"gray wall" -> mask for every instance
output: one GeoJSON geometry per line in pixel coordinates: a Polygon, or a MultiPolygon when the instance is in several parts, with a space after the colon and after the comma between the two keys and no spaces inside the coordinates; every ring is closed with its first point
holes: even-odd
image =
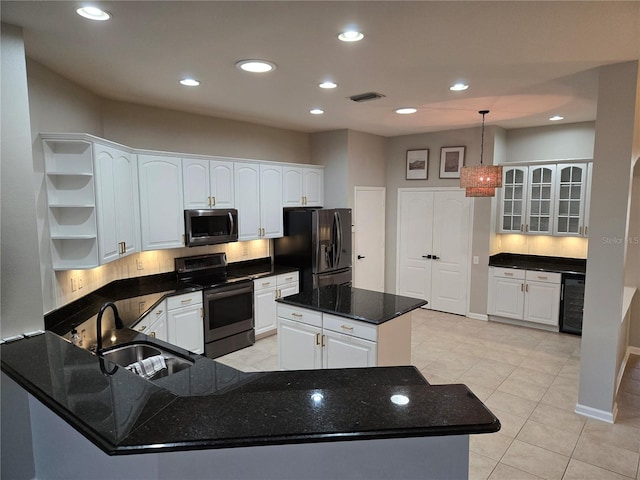
{"type": "MultiPolygon", "coordinates": [[[[602,415],[612,414],[614,406],[616,382],[621,351],[625,350],[626,332],[620,331],[628,325],[622,325],[622,295],[624,283],[625,258],[628,246],[627,238],[633,161],[640,153],[640,110],[638,61],[601,67],[600,71],[591,198],[590,231],[585,296],[578,409],[597,412],[602,415]],[[618,238],[623,241],[611,241],[618,238]]],[[[640,318],[637,311],[629,321],[636,324],[640,318]]]]}
{"type": "Polygon", "coordinates": [[[349,175],[348,130],[338,130],[311,134],[310,144],[311,146],[311,163],[325,166],[324,175],[324,191],[325,199],[324,206],[328,208],[341,208],[353,206],[349,202],[349,175]]]}
{"type": "Polygon", "coordinates": [[[0,213],[2,222],[0,246],[1,275],[0,288],[0,314],[1,336],[5,337],[42,328],[43,307],[36,223],[36,210],[33,180],[33,165],[30,132],[30,121],[25,58],[22,29],[2,23],[1,32],[1,126],[1,168],[0,181],[1,201],[0,213]]]}
{"type": "Polygon", "coordinates": [[[386,148],[388,140],[387,138],[372,134],[352,130],[348,130],[348,165],[349,187],[349,206],[353,208],[354,202],[354,190],[355,186],[385,187],[386,181],[386,148]]]}
{"type": "Polygon", "coordinates": [[[531,128],[514,129],[506,131],[506,162],[528,162],[542,160],[591,159],[593,155],[594,135],[595,122],[580,122],[582,123],[562,124],[531,128]]]}
{"type": "Polygon", "coordinates": [[[309,135],[305,133],[182,112],[103,99],[104,138],[135,148],[158,150],[187,153],[298,163],[310,163],[309,135]]]}

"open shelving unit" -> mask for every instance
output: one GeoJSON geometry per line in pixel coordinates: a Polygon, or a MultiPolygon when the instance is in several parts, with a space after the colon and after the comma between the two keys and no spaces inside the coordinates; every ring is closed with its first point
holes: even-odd
{"type": "Polygon", "coordinates": [[[87,141],[43,137],[43,144],[45,162],[46,184],[52,260],[54,270],[93,268],[99,266],[93,163],[92,144],[87,141]]]}

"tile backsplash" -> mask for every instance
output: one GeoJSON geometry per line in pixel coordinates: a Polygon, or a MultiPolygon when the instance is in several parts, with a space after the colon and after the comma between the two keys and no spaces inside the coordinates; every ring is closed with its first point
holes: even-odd
{"type": "Polygon", "coordinates": [[[492,254],[503,253],[513,253],[561,257],[576,258],[587,258],[588,246],[588,239],[584,238],[570,237],[559,237],[539,235],[500,234],[495,236],[495,242],[493,243],[492,254]]]}
{"type": "Polygon", "coordinates": [[[271,245],[270,240],[254,240],[209,246],[140,252],[90,270],[72,270],[55,272],[56,286],[56,304],[49,310],[53,310],[84,296],[93,291],[115,280],[170,272],[174,271],[174,257],[191,256],[210,253],[226,252],[229,263],[268,257],[271,256],[271,245]]]}

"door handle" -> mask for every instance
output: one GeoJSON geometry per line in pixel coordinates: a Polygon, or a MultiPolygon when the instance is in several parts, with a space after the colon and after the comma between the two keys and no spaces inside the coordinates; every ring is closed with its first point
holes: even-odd
{"type": "Polygon", "coordinates": [[[431,259],[432,259],[432,255],[428,254],[430,255],[423,255],[422,258],[431,259]]]}
{"type": "Polygon", "coordinates": [[[433,254],[432,259],[437,260],[438,260],[441,258],[435,255],[434,256],[433,254]]]}
{"type": "Polygon", "coordinates": [[[361,255],[357,255],[357,259],[360,260],[358,259],[363,259],[367,257],[361,255]]]}

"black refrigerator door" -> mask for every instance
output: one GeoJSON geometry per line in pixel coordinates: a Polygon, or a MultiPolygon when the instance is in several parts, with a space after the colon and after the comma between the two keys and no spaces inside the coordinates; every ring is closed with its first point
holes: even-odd
{"type": "Polygon", "coordinates": [[[313,273],[318,274],[351,267],[351,209],[326,209],[314,211],[313,234],[314,268],[313,273]]]}

